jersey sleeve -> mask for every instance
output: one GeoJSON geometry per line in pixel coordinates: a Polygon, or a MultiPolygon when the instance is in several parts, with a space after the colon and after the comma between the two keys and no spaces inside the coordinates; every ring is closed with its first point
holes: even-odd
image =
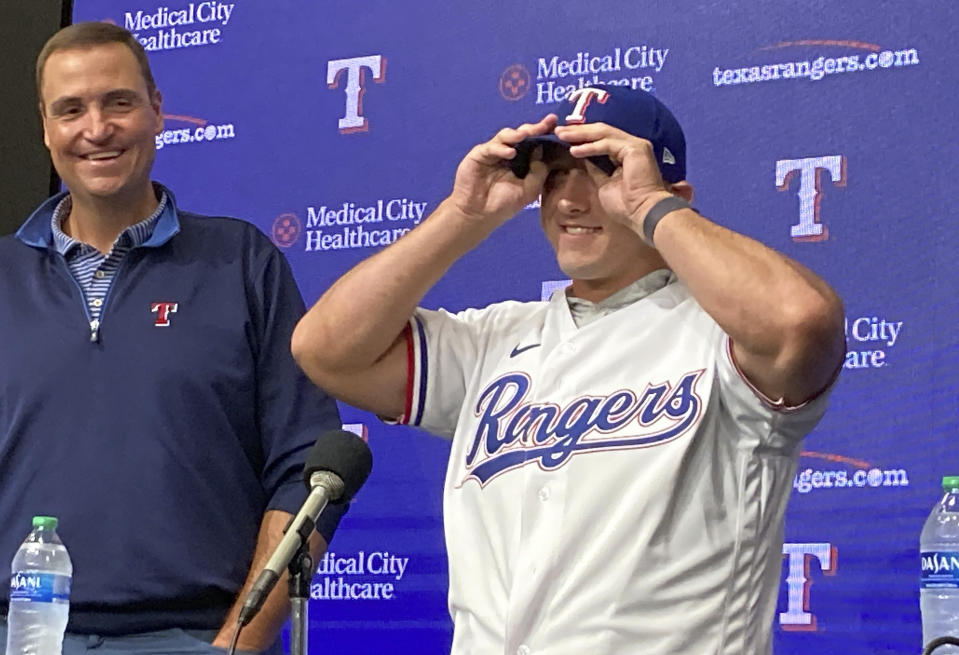
{"type": "Polygon", "coordinates": [[[797,442],[815,427],[826,411],[828,404],[828,398],[835,380],[815,397],[797,406],[789,406],[782,400],[770,399],[751,383],[735,361],[731,339],[720,330],[717,355],[716,372],[721,400],[735,421],[749,431],[751,426],[756,426],[756,433],[770,435],[769,439],[783,441],[783,446],[797,442]]]}
{"type": "Polygon", "coordinates": [[[418,427],[442,437],[452,438],[467,392],[469,384],[481,357],[482,310],[469,310],[456,314],[441,310],[417,308],[406,329],[407,353],[407,390],[405,411],[399,422],[418,427]]]}

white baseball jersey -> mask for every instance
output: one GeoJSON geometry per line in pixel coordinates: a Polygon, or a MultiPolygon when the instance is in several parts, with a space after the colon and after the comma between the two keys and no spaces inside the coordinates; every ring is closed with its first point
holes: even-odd
{"type": "Polygon", "coordinates": [[[728,338],[679,281],[673,281],[642,299],[577,329],[562,289],[548,302],[506,302],[455,314],[417,309],[408,334],[410,373],[406,422],[453,439],[444,494],[444,519],[450,566],[449,606],[455,626],[452,652],[457,655],[621,655],[752,655],[768,653],[780,575],[783,517],[802,438],[825,412],[826,393],[800,408],[783,408],[763,399],[737,371],[728,338]]]}

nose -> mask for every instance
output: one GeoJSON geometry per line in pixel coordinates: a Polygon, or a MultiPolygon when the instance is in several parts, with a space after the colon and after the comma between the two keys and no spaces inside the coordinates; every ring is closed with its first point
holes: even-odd
{"type": "Polygon", "coordinates": [[[557,199],[557,208],[564,214],[571,216],[587,213],[590,207],[592,192],[592,181],[586,171],[581,169],[573,169],[564,175],[555,191],[557,199]]]}
{"type": "Polygon", "coordinates": [[[83,136],[89,141],[95,143],[102,143],[108,140],[112,136],[114,128],[113,124],[107,114],[98,108],[91,108],[86,112],[83,136]]]}

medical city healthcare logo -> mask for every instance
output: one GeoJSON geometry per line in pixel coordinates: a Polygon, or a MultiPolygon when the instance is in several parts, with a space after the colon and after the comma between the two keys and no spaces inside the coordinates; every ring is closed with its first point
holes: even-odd
{"type": "Polygon", "coordinates": [[[506,69],[500,77],[499,88],[501,94],[504,99],[511,101],[519,100],[527,94],[531,87],[531,77],[529,71],[521,64],[514,64],[506,69]]]}
{"type": "Polygon", "coordinates": [[[331,551],[327,551],[317,565],[315,576],[310,588],[310,599],[318,601],[349,601],[356,600],[379,601],[390,601],[398,598],[404,576],[411,570],[411,557],[401,555],[387,550],[359,551],[344,554],[331,551]]]}
{"type": "Polygon", "coordinates": [[[135,9],[125,12],[122,24],[141,44],[147,52],[167,51],[200,46],[217,46],[223,41],[224,33],[233,16],[237,4],[214,1],[203,1],[177,6],[163,5],[145,10],[135,9]]]}
{"type": "Polygon", "coordinates": [[[896,362],[888,358],[891,351],[899,342],[903,334],[904,321],[893,319],[876,311],[846,318],[844,327],[847,347],[843,368],[849,370],[862,370],[883,368],[896,362]]]}
{"type": "Polygon", "coordinates": [[[387,246],[396,241],[420,223],[427,215],[428,202],[399,196],[399,198],[355,199],[344,201],[319,201],[306,207],[304,248],[306,252],[318,252],[387,246]]]}
{"type": "Polygon", "coordinates": [[[908,46],[893,48],[856,40],[814,39],[803,39],[783,42],[758,48],[744,58],[751,60],[735,65],[716,65],[712,71],[712,84],[717,87],[737,86],[783,80],[819,81],[827,77],[862,72],[879,72],[905,69],[919,65],[920,61],[917,48],[908,46]]]}
{"type": "Polygon", "coordinates": [[[619,43],[604,43],[592,48],[573,51],[552,52],[535,58],[535,64],[531,66],[514,62],[499,75],[498,84],[500,94],[506,101],[515,101],[531,95],[536,105],[558,103],[575,90],[598,84],[636,88],[651,92],[655,90],[655,76],[661,73],[668,59],[671,50],[656,43],[640,43],[623,41],[619,43]]]}
{"type": "Polygon", "coordinates": [[[271,235],[273,242],[279,247],[285,249],[293,245],[297,240],[302,231],[302,227],[299,219],[294,213],[283,213],[275,218],[272,226],[271,235]]]}

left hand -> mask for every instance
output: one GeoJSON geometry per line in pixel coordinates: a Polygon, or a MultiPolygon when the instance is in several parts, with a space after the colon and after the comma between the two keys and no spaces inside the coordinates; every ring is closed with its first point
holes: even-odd
{"type": "MultiPolygon", "coordinates": [[[[210,648],[213,653],[228,653],[232,637],[224,638],[219,634],[215,640],[210,644],[210,648]]],[[[237,647],[235,651],[235,655],[261,655],[264,651],[251,645],[244,645],[242,639],[238,643],[237,647]]],[[[233,628],[231,626],[231,633],[233,628]]]]}
{"type": "Polygon", "coordinates": [[[632,135],[604,123],[589,123],[578,125],[556,126],[555,131],[557,136],[571,144],[570,154],[578,159],[604,155],[608,156],[617,167],[612,175],[608,175],[589,162],[585,163],[587,170],[597,188],[600,202],[606,213],[642,234],[642,223],[648,210],[659,200],[672,195],[662,177],[655,159],[653,147],[649,141],[632,135]]]}

